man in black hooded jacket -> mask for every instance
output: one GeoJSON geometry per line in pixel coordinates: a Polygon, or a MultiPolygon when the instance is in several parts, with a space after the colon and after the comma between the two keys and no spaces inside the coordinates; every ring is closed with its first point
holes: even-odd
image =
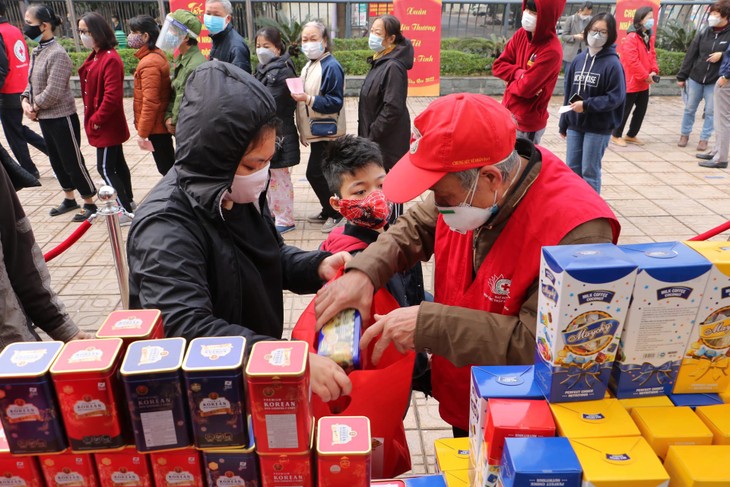
{"type": "MultiPolygon", "coordinates": [[[[166,336],[180,336],[190,339],[203,336],[245,336],[248,348],[257,341],[281,339],[283,331],[283,288],[302,294],[316,292],[349,258],[349,254],[302,250],[285,244],[275,228],[266,200],[266,187],[269,163],[275,152],[276,106],[267,89],[250,75],[230,64],[212,60],[198,67],[188,79],[176,129],[178,143],[175,165],[154,189],[136,212],[128,240],[128,253],[130,272],[130,303],[133,308],[156,308],[162,311],[166,336]]],[[[327,402],[348,393],[352,385],[343,370],[329,359],[310,354],[312,390],[327,402]]]]}

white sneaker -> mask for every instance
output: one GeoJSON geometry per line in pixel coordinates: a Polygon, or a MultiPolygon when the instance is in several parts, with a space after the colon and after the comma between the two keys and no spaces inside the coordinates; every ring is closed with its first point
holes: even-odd
{"type": "Polygon", "coordinates": [[[321,229],[322,233],[330,233],[334,228],[345,225],[345,219],[342,217],[337,218],[337,219],[330,217],[324,223],[321,229]]]}
{"type": "Polygon", "coordinates": [[[132,222],[132,217],[126,214],[123,213],[119,215],[119,220],[120,226],[130,226],[132,222]]]}

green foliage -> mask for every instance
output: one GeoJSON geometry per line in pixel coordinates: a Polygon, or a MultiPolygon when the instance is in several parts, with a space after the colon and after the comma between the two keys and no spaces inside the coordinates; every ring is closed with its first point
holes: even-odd
{"type": "Polygon", "coordinates": [[[459,51],[463,53],[476,54],[486,57],[498,57],[502,52],[507,41],[506,37],[491,34],[489,38],[479,38],[475,37],[467,38],[446,38],[441,40],[441,47],[442,51],[452,50],[459,51]]]}
{"type": "Polygon", "coordinates": [[[674,52],[661,49],[656,49],[657,55],[657,62],[660,70],[661,76],[665,76],[676,75],[679,71],[682,63],[685,56],[685,52],[674,52]]]}
{"type": "Polygon", "coordinates": [[[368,38],[356,38],[346,39],[335,38],[333,41],[334,52],[347,51],[355,51],[360,50],[365,51],[369,50],[368,42],[368,38]]]}
{"type": "Polygon", "coordinates": [[[486,58],[482,55],[452,50],[443,50],[441,53],[441,67],[440,71],[442,76],[468,76],[487,75],[493,62],[493,58],[486,58]]]}
{"type": "Polygon", "coordinates": [[[687,52],[692,41],[697,34],[697,30],[692,24],[686,25],[679,22],[675,19],[671,19],[657,31],[656,47],[670,51],[685,53],[687,52]]]}
{"type": "Polygon", "coordinates": [[[365,75],[369,72],[370,66],[367,62],[367,58],[372,56],[373,52],[370,50],[365,50],[339,51],[340,50],[334,52],[335,57],[341,64],[346,75],[352,75],[354,76],[365,75]]]}
{"type": "Polygon", "coordinates": [[[256,23],[259,28],[268,27],[273,27],[280,31],[284,43],[288,46],[298,47],[301,37],[303,27],[310,19],[309,14],[300,22],[289,18],[281,11],[276,11],[276,19],[266,18],[261,18],[256,20],[256,23]]]}

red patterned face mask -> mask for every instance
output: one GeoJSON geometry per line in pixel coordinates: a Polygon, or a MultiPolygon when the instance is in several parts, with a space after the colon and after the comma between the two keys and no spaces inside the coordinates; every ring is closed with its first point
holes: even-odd
{"type": "Polygon", "coordinates": [[[382,228],[388,223],[391,207],[384,194],[381,190],[375,190],[365,198],[360,200],[348,199],[341,199],[339,211],[345,219],[356,225],[376,230],[382,228]]]}

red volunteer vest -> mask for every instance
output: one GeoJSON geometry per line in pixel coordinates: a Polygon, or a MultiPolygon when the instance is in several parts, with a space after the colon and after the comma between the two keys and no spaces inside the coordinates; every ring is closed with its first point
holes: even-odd
{"type": "MultiPolygon", "coordinates": [[[[518,315],[529,287],[538,277],[541,251],[542,246],[556,245],[572,230],[582,224],[598,218],[609,219],[613,228],[614,243],[618,238],[620,227],[615,216],[603,199],[561,161],[546,149],[538,148],[542,155],[542,167],[537,179],[512,214],[473,279],[473,232],[462,234],[451,231],[440,215],[437,223],[435,246],[435,301],[442,304],[463,307],[512,316],[518,315]]],[[[457,367],[443,357],[432,356],[432,384],[434,397],[439,401],[440,415],[447,423],[464,430],[468,429],[470,366],[457,367]]]]}
{"type": "Polygon", "coordinates": [[[0,90],[1,94],[9,94],[22,93],[28,85],[29,55],[27,47],[23,35],[19,29],[9,23],[5,22],[0,24],[0,36],[2,36],[9,67],[5,82],[0,90]]]}

